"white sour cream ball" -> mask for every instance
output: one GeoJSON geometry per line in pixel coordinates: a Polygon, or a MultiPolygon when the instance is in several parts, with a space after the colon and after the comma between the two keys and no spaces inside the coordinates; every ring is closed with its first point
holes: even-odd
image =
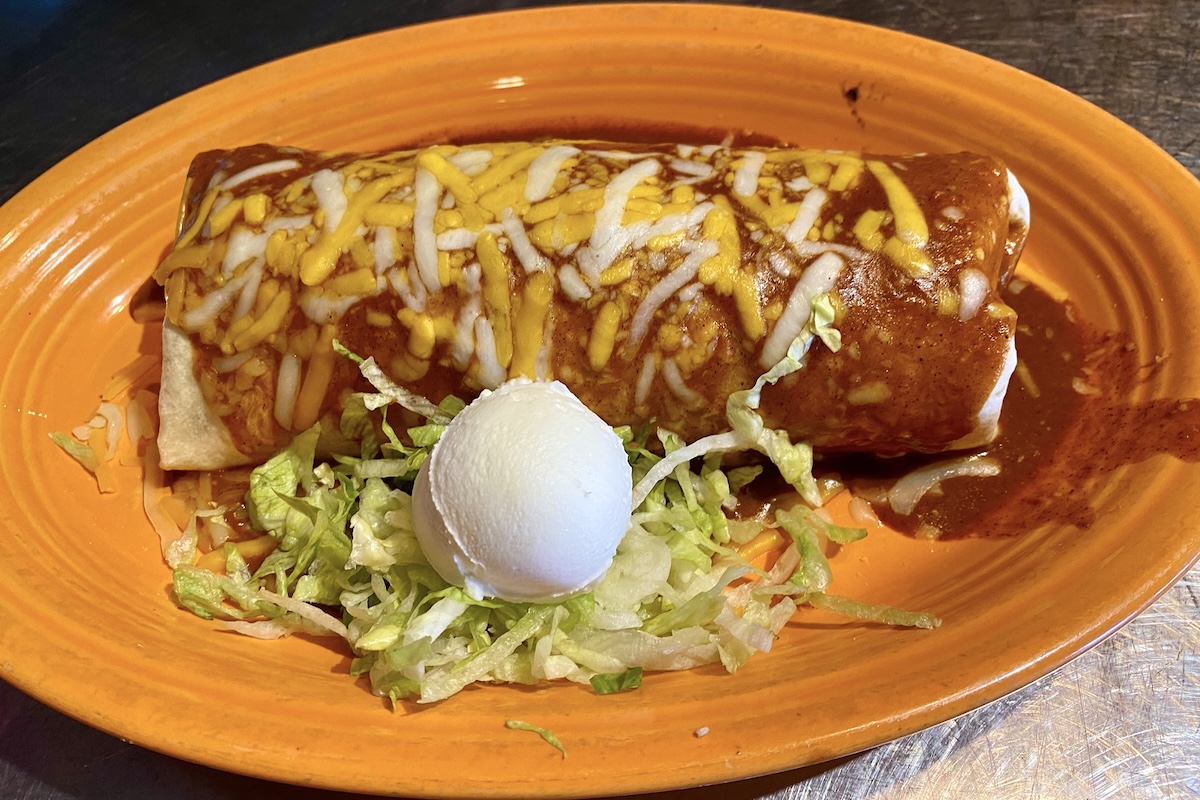
{"type": "Polygon", "coordinates": [[[551,602],[592,588],[603,578],[629,525],[632,490],[631,470],[621,442],[609,426],[560,383],[515,379],[484,393],[453,419],[419,471],[413,493],[414,528],[426,557],[441,576],[477,599],[489,597],[518,602],[551,602]]]}

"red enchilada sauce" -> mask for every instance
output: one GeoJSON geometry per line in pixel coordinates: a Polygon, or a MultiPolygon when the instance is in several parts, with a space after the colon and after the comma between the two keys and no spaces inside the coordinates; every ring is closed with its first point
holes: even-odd
{"type": "Polygon", "coordinates": [[[1006,293],[1006,300],[1018,313],[1017,349],[1021,365],[1009,384],[997,440],[979,452],[998,461],[1002,471],[994,477],[950,479],[924,497],[909,516],[895,513],[880,495],[903,474],[948,455],[890,460],[858,457],[825,460],[823,467],[839,472],[855,493],[873,499],[872,505],[888,527],[914,535],[939,538],[1015,536],[1049,524],[1087,529],[1095,520],[1094,489],[1098,481],[1113,470],[1164,454],[1188,461],[1200,461],[1200,399],[1130,400],[1136,388],[1154,375],[1160,365],[1153,354],[1139,353],[1124,334],[1100,330],[1079,319],[1070,301],[1058,302],[1037,286],[1016,282],[1006,293]]]}

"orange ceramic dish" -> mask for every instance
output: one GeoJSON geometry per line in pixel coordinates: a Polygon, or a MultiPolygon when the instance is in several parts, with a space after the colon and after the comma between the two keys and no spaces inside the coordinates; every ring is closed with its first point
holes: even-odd
{"type": "Polygon", "coordinates": [[[805,611],[786,630],[773,651],[729,677],[718,668],[649,676],[638,692],[600,698],[575,685],[472,689],[436,707],[394,712],[346,675],[347,653],[304,638],[265,643],[223,634],[174,606],[156,539],[141,513],[137,466],[118,467],[119,493],[102,496],[46,437],[87,417],[111,374],[156,345],[127,314],[130,299],[170,243],[182,178],[195,152],[260,141],[364,151],[420,141],[479,139],[531,132],[568,136],[627,127],[745,129],[812,147],[890,152],[970,150],[998,155],[1023,179],[1035,219],[1023,262],[1067,290],[1093,324],[1125,332],[1145,357],[1167,356],[1132,398],[1144,403],[1200,396],[1200,374],[1179,355],[1200,346],[1194,311],[1200,307],[1200,225],[1187,210],[1200,206],[1200,187],[1181,167],[1137,133],[1085,102],[1009,68],[951,48],[855,24],[788,13],[715,6],[664,5],[563,8],[458,20],[381,34],[283,60],[202,89],[128,123],[64,161],[0,209],[0,442],[0,515],[6,526],[0,541],[0,676],[74,717],[138,744],[217,767],[297,783],[412,796],[571,796],[649,791],[764,774],[851,753],[947,719],[1016,689],[1079,654],[1146,607],[1196,560],[1200,544],[1191,501],[1200,489],[1200,470],[1166,455],[1146,457],[1083,487],[1098,518],[1088,530],[1049,525],[1016,539],[928,543],[880,530],[833,562],[839,593],[933,611],[945,621],[936,632],[882,629],[805,611]],[[534,736],[504,729],[513,718],[554,730],[569,751],[566,760],[534,736]]]}

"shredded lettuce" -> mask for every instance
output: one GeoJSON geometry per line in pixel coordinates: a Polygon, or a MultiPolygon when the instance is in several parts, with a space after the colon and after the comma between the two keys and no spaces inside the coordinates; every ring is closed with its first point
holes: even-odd
{"type": "Polygon", "coordinates": [[[511,730],[529,731],[535,733],[539,736],[548,744],[559,750],[564,760],[567,755],[566,748],[558,738],[551,730],[520,720],[509,719],[505,721],[505,727],[511,730]]]}
{"type": "Polygon", "coordinates": [[[377,391],[377,395],[363,395],[363,402],[367,409],[371,410],[385,406],[393,402],[434,422],[445,423],[449,421],[451,415],[442,408],[423,397],[397,384],[389,378],[371,357],[364,359],[348,350],[339,342],[335,340],[332,345],[335,351],[355,362],[359,367],[361,373],[377,391]]]}
{"type": "Polygon", "coordinates": [[[643,671],[640,667],[635,667],[623,672],[596,675],[591,678],[590,682],[596,694],[602,695],[613,694],[638,688],[641,684],[643,671]]]}
{"type": "Polygon", "coordinates": [[[50,434],[51,439],[69,455],[81,464],[85,469],[94,474],[99,466],[99,459],[96,453],[86,444],[80,442],[61,432],[56,431],[50,434]]]}
{"type": "MultiPolygon", "coordinates": [[[[833,579],[824,547],[860,539],[866,531],[834,525],[814,509],[822,499],[811,448],[767,427],[756,410],[762,387],[801,367],[814,340],[837,346],[831,310],[817,301],[815,319],[778,364],[747,391],[736,393],[728,402],[729,432],[688,444],[668,431],[655,431],[662,454],[649,447],[650,429],[617,428],[638,486],[628,530],[605,577],[592,591],[547,605],[474,598],[440,578],[422,553],[413,527],[411,490],[416,473],[463,402],[453,398],[436,405],[391,383],[373,362],[349,353],[376,391],[349,396],[340,424],[341,433],[360,442],[360,455],[318,462],[319,425],[298,435],[288,447],[253,471],[245,502],[250,523],[278,544],[253,570],[232,544],[225,545],[225,575],[195,567],[196,524],[190,526],[172,558],[174,592],[183,606],[236,632],[267,638],[298,632],[343,636],[354,651],[350,674],[368,676],[375,692],[394,701],[440,702],[476,682],[532,684],[554,678],[589,684],[601,695],[639,687],[643,671],[684,669],[719,662],[732,673],[758,652],[766,652],[799,605],[805,603],[865,620],[930,628],[936,618],[853,601],[826,593],[833,579]],[[763,451],[808,505],[776,512],[774,522],[791,542],[769,570],[753,567],[735,549],[759,533],[743,530],[726,515],[740,491],[761,472],[761,467],[723,468],[720,453],[748,449],[763,451]],[[394,406],[418,413],[426,421],[399,434],[388,420],[394,406]]],[[[511,726],[546,733],[523,722],[511,726]]]]}

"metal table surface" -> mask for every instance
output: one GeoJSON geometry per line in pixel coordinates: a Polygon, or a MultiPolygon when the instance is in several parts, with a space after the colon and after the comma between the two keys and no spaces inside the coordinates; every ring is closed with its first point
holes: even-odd
{"type": "MultiPolygon", "coordinates": [[[[656,795],[681,800],[843,797],[893,799],[963,797],[1012,798],[1200,798],[1200,571],[1198,567],[1126,628],[1050,676],[975,712],[860,755],[815,767],[719,786],[656,795]]],[[[366,0],[337,4],[312,0],[231,3],[224,0],[0,0],[0,203],[70,152],[124,121],[187,90],[276,57],[358,34],[443,17],[548,3],[470,0],[366,0]]],[[[1147,135],[1198,176],[1200,165],[1200,1],[1178,0],[797,0],[764,4],[868,22],[947,42],[1017,66],[1091,100],[1147,135]]],[[[293,798],[325,800],[343,795],[240,777],[155,754],[83,726],[0,682],[0,797],[43,800],[75,798],[293,798]]]]}

